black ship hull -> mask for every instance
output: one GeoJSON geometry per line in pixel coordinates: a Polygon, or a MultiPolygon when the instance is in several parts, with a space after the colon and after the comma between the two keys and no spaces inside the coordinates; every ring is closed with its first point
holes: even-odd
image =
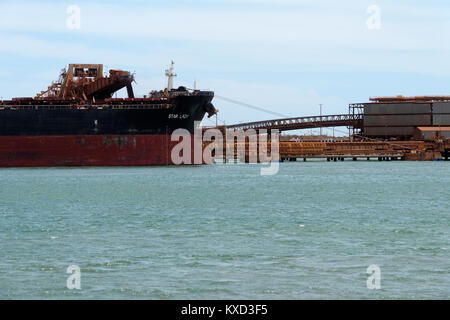
{"type": "Polygon", "coordinates": [[[116,104],[112,103],[92,106],[88,105],[77,106],[67,105],[22,105],[18,106],[5,104],[0,112],[0,136],[57,135],[122,134],[170,134],[175,130],[179,128],[187,129],[190,133],[193,133],[195,121],[201,121],[207,111],[205,107],[212,99],[212,95],[199,95],[178,97],[172,101],[164,102],[164,104],[116,104]]]}
{"type": "Polygon", "coordinates": [[[168,165],[173,164],[171,157],[172,149],[177,142],[172,141],[171,134],[177,129],[185,129],[185,134],[192,140],[196,122],[200,122],[208,111],[212,108],[211,101],[214,95],[210,92],[199,92],[195,94],[178,96],[167,99],[115,99],[101,104],[89,105],[80,105],[34,102],[17,104],[12,102],[0,105],[0,167],[57,166],[123,166],[168,165]]]}

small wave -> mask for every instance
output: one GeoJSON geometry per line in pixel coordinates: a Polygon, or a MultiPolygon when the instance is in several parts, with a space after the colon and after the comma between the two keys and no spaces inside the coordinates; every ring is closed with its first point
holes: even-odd
{"type": "Polygon", "coordinates": [[[397,229],[393,230],[394,233],[405,234],[412,234],[416,233],[415,231],[407,229],[397,229]]]}
{"type": "Polygon", "coordinates": [[[419,251],[432,252],[436,252],[440,250],[442,250],[442,248],[434,247],[415,247],[412,249],[419,251]]]}

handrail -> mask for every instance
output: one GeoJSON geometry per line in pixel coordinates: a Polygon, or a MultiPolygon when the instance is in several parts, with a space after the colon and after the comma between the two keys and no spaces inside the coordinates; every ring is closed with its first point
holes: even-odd
{"type": "Polygon", "coordinates": [[[98,110],[105,109],[167,109],[173,107],[175,104],[165,103],[163,104],[112,104],[90,105],[74,105],[70,104],[64,105],[44,105],[46,104],[38,105],[39,104],[31,105],[22,105],[4,104],[0,104],[0,109],[19,110],[67,110],[100,109],[98,110]]]}

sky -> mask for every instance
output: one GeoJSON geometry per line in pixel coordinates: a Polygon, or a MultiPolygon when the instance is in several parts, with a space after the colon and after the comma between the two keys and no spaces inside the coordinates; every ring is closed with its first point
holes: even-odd
{"type": "MultiPolygon", "coordinates": [[[[143,95],[166,86],[164,71],[173,59],[177,76],[174,81],[175,86],[193,87],[195,81],[198,89],[212,90],[218,95],[250,104],[290,117],[319,115],[319,104],[323,105],[323,114],[339,114],[348,112],[348,104],[368,101],[370,97],[400,95],[450,95],[448,76],[450,72],[450,2],[441,0],[421,1],[350,0],[346,1],[316,0],[237,0],[113,1],[0,1],[0,97],[5,99],[35,95],[57,79],[61,69],[72,63],[103,63],[106,68],[130,70],[135,73],[135,95],[143,95]]],[[[234,104],[216,97],[213,101],[219,112],[219,122],[229,124],[275,118],[271,114],[234,104]]],[[[123,90],[118,96],[126,96],[123,90]]]]}

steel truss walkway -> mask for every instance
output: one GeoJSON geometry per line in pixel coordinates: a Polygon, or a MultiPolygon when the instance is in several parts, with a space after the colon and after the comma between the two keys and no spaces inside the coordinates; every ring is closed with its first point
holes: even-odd
{"type": "Polygon", "coordinates": [[[363,119],[363,115],[359,114],[343,114],[339,115],[329,115],[315,116],[291,118],[277,119],[253,122],[225,126],[228,129],[239,129],[248,130],[246,129],[263,130],[276,129],[283,131],[305,129],[325,127],[337,127],[341,126],[352,127],[362,127],[363,119]]]}

